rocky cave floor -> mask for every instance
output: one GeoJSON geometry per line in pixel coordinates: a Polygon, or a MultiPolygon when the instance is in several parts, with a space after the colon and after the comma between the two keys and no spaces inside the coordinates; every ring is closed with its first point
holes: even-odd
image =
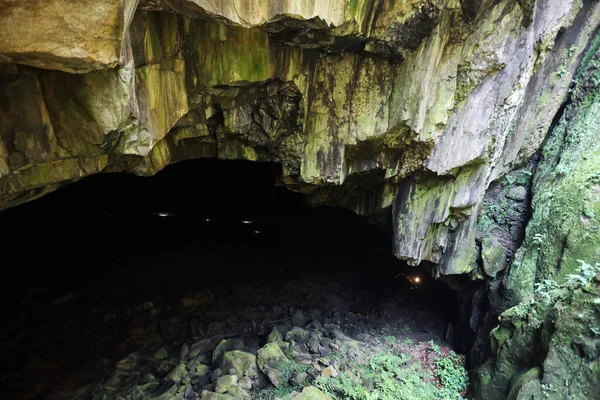
{"type": "Polygon", "coordinates": [[[364,252],[360,245],[342,237],[337,242],[308,247],[300,240],[288,247],[272,244],[267,227],[252,227],[235,240],[202,240],[180,248],[154,252],[142,251],[123,252],[112,270],[96,269],[55,291],[53,284],[28,290],[12,310],[11,323],[3,327],[3,365],[10,366],[0,385],[8,398],[121,399],[254,399],[291,398],[306,386],[303,393],[293,398],[321,398],[315,387],[334,398],[454,398],[462,391],[460,379],[466,379],[462,357],[454,355],[443,341],[448,325],[444,311],[432,309],[432,291],[439,295],[439,288],[415,288],[381,249],[364,252]]]}
{"type": "Polygon", "coordinates": [[[0,248],[8,273],[0,297],[6,318],[0,328],[0,394],[8,399],[270,399],[281,398],[396,399],[454,399],[465,394],[467,379],[464,357],[454,354],[444,340],[451,342],[458,295],[442,282],[433,280],[423,268],[410,268],[392,256],[390,236],[352,212],[338,208],[305,206],[301,197],[273,184],[280,172],[270,164],[196,161],[171,166],[150,179],[110,173],[85,179],[35,201],[0,213],[0,225],[7,234],[0,243],[0,248]],[[230,176],[237,176],[236,185],[221,185],[230,176]]]}

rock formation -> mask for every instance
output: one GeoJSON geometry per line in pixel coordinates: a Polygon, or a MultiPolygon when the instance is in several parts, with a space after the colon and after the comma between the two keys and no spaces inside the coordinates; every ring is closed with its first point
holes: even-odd
{"type": "Polygon", "coordinates": [[[564,1],[353,0],[281,2],[242,0],[224,3],[198,0],[94,1],[35,0],[26,2],[9,1],[0,6],[0,21],[5,28],[0,35],[1,82],[0,139],[0,201],[3,208],[32,200],[62,185],[99,172],[126,171],[141,175],[153,174],[175,161],[204,157],[281,162],[287,187],[310,194],[315,203],[338,204],[365,215],[392,209],[396,256],[417,265],[424,260],[434,262],[440,275],[468,273],[475,267],[475,227],[477,211],[489,185],[536,152],[567,93],[569,84],[600,17],[600,6],[594,2],[564,1]]]}

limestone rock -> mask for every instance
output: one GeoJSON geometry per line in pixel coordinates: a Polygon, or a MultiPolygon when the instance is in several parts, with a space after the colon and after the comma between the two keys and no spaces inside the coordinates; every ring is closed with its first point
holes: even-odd
{"type": "Polygon", "coordinates": [[[504,312],[500,318],[500,325],[492,331],[490,336],[492,343],[492,356],[479,370],[475,384],[477,398],[486,399],[525,398],[532,393],[539,395],[542,382],[544,386],[543,397],[551,399],[561,399],[569,396],[584,399],[597,397],[600,392],[597,382],[597,377],[600,372],[600,363],[598,357],[600,349],[600,340],[596,332],[600,332],[600,275],[591,283],[582,288],[565,287],[552,291],[538,301],[530,303],[525,302],[504,312]]]}
{"type": "Polygon", "coordinates": [[[230,396],[225,394],[216,393],[208,391],[204,392],[203,393],[201,399],[204,400],[233,400],[233,397],[230,396]]]}
{"type": "Polygon", "coordinates": [[[217,379],[217,381],[215,391],[218,393],[225,393],[231,390],[233,386],[237,386],[238,379],[236,375],[226,375],[217,379]]]}
{"type": "Polygon", "coordinates": [[[99,1],[93,0],[85,0],[74,2],[67,0],[31,0],[27,1],[9,0],[0,6],[0,23],[4,28],[0,34],[0,60],[20,63],[37,67],[78,73],[116,66],[120,56],[123,38],[137,4],[137,0],[99,1]]]}
{"type": "Polygon", "coordinates": [[[187,374],[187,369],[185,364],[180,364],[168,374],[165,379],[175,382],[180,382],[187,374]]]}
{"type": "Polygon", "coordinates": [[[286,383],[290,373],[290,362],[276,343],[268,343],[257,352],[257,364],[260,369],[268,378],[271,383],[276,387],[278,387],[282,384],[286,383]]]}
{"type": "Polygon", "coordinates": [[[366,216],[392,209],[395,255],[415,265],[425,260],[438,264],[434,274],[470,273],[476,260],[475,233],[476,212],[489,185],[537,152],[553,119],[569,94],[569,85],[583,53],[600,23],[600,5],[577,0],[513,1],[398,0],[382,2],[375,7],[373,1],[285,2],[262,0],[223,2],[196,0],[121,0],[117,1],[10,0],[1,5],[0,72],[0,209],[35,199],[63,185],[95,173],[124,171],[150,176],[173,162],[202,157],[278,162],[283,166],[283,180],[290,189],[311,194],[311,203],[341,205],[366,216]]]}
{"type": "Polygon", "coordinates": [[[513,200],[519,201],[523,201],[527,199],[528,192],[526,188],[522,186],[517,186],[513,188],[512,188],[507,195],[507,197],[513,200]]]}
{"type": "Polygon", "coordinates": [[[527,227],[527,235],[515,258],[504,284],[514,305],[533,294],[535,283],[549,278],[562,283],[568,274],[575,273],[579,267],[578,259],[593,264],[600,261],[600,237],[597,233],[600,222],[600,181],[597,174],[597,167],[600,163],[600,144],[596,133],[599,128],[600,101],[596,92],[600,86],[597,81],[595,64],[600,58],[597,47],[591,47],[587,55],[588,64],[582,67],[568,104],[542,150],[542,157],[533,180],[533,192],[532,207],[534,211],[527,227]]]}
{"type": "Polygon", "coordinates": [[[327,395],[318,389],[312,386],[308,386],[303,389],[301,393],[293,393],[283,397],[282,400],[292,400],[290,399],[299,400],[331,400],[331,398],[327,395]]]}
{"type": "Polygon", "coordinates": [[[252,378],[258,376],[257,359],[255,355],[239,350],[224,352],[221,368],[224,371],[235,370],[238,379],[241,379],[246,376],[252,378]]]}
{"type": "Polygon", "coordinates": [[[485,238],[482,243],[481,256],[484,270],[487,275],[492,278],[495,278],[497,273],[505,268],[506,260],[506,251],[502,245],[492,238],[485,238]]]}

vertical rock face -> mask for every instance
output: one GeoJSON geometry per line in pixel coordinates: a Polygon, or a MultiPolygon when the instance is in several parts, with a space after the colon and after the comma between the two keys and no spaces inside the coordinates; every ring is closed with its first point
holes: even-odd
{"type": "Polygon", "coordinates": [[[469,273],[475,266],[475,222],[478,208],[490,183],[530,157],[539,147],[554,116],[567,95],[569,83],[600,17],[599,4],[577,0],[502,1],[482,0],[392,0],[276,1],[260,0],[223,2],[195,0],[75,1],[48,0],[23,2],[9,1],[0,6],[0,20],[4,28],[0,36],[0,126],[0,202],[2,208],[29,201],[61,185],[101,171],[127,171],[142,175],[153,174],[171,163],[190,158],[209,157],[279,162],[283,165],[284,181],[291,189],[310,193],[315,203],[340,204],[366,215],[393,208],[395,255],[417,265],[424,259],[436,263],[439,275],[469,273]],[[68,6],[69,13],[56,12],[68,6]]]}
{"type": "MultiPolygon", "coordinates": [[[[531,181],[532,198],[531,202],[532,212],[523,242],[500,279],[490,285],[489,296],[492,312],[499,313],[508,308],[499,318],[500,324],[489,334],[490,348],[489,355],[476,374],[474,388],[478,399],[597,398],[600,394],[597,378],[600,373],[599,353],[600,317],[600,221],[598,215],[600,208],[600,146],[598,140],[600,117],[600,36],[596,36],[575,76],[569,97],[544,144],[531,181]]],[[[505,192],[516,201],[522,201],[523,190],[514,189],[505,192]]],[[[485,268],[486,245],[485,239],[481,250],[485,268]]],[[[493,262],[496,267],[506,265],[504,258],[493,262]]]]}

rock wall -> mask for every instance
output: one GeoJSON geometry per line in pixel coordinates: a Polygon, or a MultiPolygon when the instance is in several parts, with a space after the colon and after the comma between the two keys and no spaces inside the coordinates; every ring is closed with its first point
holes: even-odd
{"type": "MultiPolygon", "coordinates": [[[[489,353],[477,372],[474,386],[476,397],[484,399],[561,399],[567,397],[578,399],[597,398],[600,394],[597,378],[599,373],[600,297],[600,219],[600,145],[597,139],[600,128],[600,35],[597,35],[584,58],[572,84],[568,101],[558,115],[536,161],[531,168],[505,183],[502,191],[516,199],[518,192],[526,192],[527,182],[531,185],[531,214],[522,243],[514,255],[507,258],[501,249],[499,258],[494,256],[493,246],[486,246],[486,241],[498,236],[497,224],[489,238],[484,239],[481,251],[483,265],[502,271],[495,280],[491,280],[486,292],[488,309],[475,347],[481,352],[488,342],[483,338],[500,320],[489,336],[489,353]]],[[[496,201],[485,204],[489,208],[496,207],[497,215],[508,214],[496,201]]],[[[502,248],[505,243],[497,243],[495,248],[502,248]]]]}
{"type": "Polygon", "coordinates": [[[392,209],[395,254],[415,265],[426,259],[437,264],[437,274],[470,273],[475,266],[475,228],[477,212],[488,186],[536,152],[567,94],[570,81],[600,19],[600,5],[592,1],[570,0],[500,0],[371,0],[297,1],[239,0],[228,2],[193,0],[92,1],[34,0],[4,2],[0,7],[0,36],[0,171],[0,208],[10,207],[38,197],[65,184],[94,173],[124,171],[142,175],[153,174],[175,161],[203,157],[279,162],[283,165],[284,182],[292,189],[310,194],[315,203],[339,204],[366,215],[392,209]]]}
{"type": "Polygon", "coordinates": [[[500,316],[500,325],[491,331],[491,356],[478,372],[474,384],[475,398],[488,400],[503,399],[561,399],[570,398],[579,400],[594,399],[600,397],[600,385],[597,378],[600,373],[600,274],[584,285],[568,285],[546,291],[539,290],[534,299],[508,310],[500,316]]]}

